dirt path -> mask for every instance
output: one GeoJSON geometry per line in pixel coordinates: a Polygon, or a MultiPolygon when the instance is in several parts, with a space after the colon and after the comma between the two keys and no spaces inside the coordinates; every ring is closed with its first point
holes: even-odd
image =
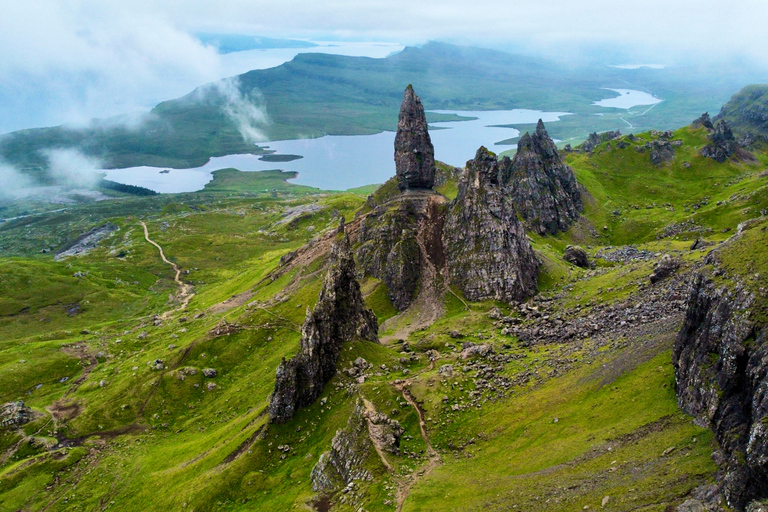
{"type": "MultiPolygon", "coordinates": [[[[194,294],[192,292],[192,286],[184,282],[180,279],[181,271],[180,267],[167,259],[161,246],[149,238],[148,228],[142,220],[140,223],[143,228],[145,240],[157,248],[160,254],[162,261],[171,266],[175,272],[174,280],[179,287],[180,291],[178,297],[181,302],[180,306],[177,310],[185,310],[194,294]]],[[[163,314],[162,317],[164,319],[174,312],[174,309],[163,314]]]]}
{"type": "Polygon", "coordinates": [[[411,382],[406,380],[406,382],[395,384],[396,389],[401,392],[403,397],[417,412],[419,419],[419,424],[422,437],[427,446],[427,452],[428,460],[425,466],[415,470],[405,481],[401,483],[396,495],[396,499],[397,505],[396,512],[401,512],[405,502],[413,486],[422,478],[428,475],[437,467],[442,464],[442,459],[430,442],[426,428],[423,411],[411,394],[406,388],[411,382]]]}

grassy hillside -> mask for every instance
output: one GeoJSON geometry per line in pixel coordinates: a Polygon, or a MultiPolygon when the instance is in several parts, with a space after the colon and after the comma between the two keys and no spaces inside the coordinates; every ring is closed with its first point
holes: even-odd
{"type": "MultiPolygon", "coordinates": [[[[532,237],[543,264],[539,296],[524,309],[494,302],[470,303],[454,291],[443,296],[444,314],[431,326],[412,332],[406,328],[418,311],[396,316],[383,284],[369,277],[361,283],[366,301],[380,319],[383,345],[355,342],[342,351],[341,369],[363,356],[374,368],[362,384],[340,372],[325,389],[323,398],[282,426],[268,425],[265,412],[279,361],[296,352],[306,308],[315,303],[324,275],[326,236],[342,216],[353,226],[371,189],[332,194],[290,184],[280,170],[256,174],[222,169],[202,192],[104,201],[0,224],[0,373],[0,403],[23,399],[37,417],[21,428],[0,429],[0,510],[304,510],[314,508],[310,472],[362,396],[405,427],[400,456],[387,455],[391,470],[376,456],[364,462],[374,479],[331,498],[334,510],[577,510],[588,509],[664,511],[683,502],[695,488],[714,482],[713,435],[677,410],[670,347],[681,320],[679,309],[648,312],[642,308],[661,297],[679,308],[687,277],[707,254],[689,247],[696,237],[715,245],[731,235],[738,224],[767,210],[768,156],[760,152],[754,161],[716,163],[697,154],[706,141],[706,131],[682,127],[671,139],[683,141],[670,164],[652,165],[645,144],[660,137],[650,133],[602,144],[590,155],[568,154],[587,199],[584,220],[558,237],[532,237]],[[648,258],[623,260],[596,259],[595,269],[578,269],[561,260],[568,243],[587,245],[591,254],[631,243],[648,258]],[[86,231],[109,221],[119,228],[87,254],[56,261],[53,252],[68,247],[86,231]],[[647,280],[660,253],[671,253],[683,262],[677,278],[653,285],[647,280]],[[141,222],[194,289],[187,308],[172,271],[145,237],[141,222]],[[586,322],[601,322],[603,329],[587,336],[540,339],[533,330],[559,333],[586,322]],[[493,345],[492,356],[462,358],[463,342],[493,345]],[[307,256],[284,266],[280,257],[303,246],[307,256]],[[650,315],[638,327],[629,315],[650,315]],[[514,324],[524,329],[514,336],[507,328],[514,324]],[[216,377],[204,377],[205,368],[216,369],[216,377]]],[[[374,194],[372,201],[384,201],[392,192],[390,182],[374,194]]],[[[456,193],[450,175],[440,191],[456,193]]]]}

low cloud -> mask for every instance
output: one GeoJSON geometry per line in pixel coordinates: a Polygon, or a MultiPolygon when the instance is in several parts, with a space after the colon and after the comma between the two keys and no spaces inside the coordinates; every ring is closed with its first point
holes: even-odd
{"type": "Polygon", "coordinates": [[[99,160],[85,155],[74,149],[55,149],[42,152],[48,161],[48,169],[45,182],[36,179],[31,175],[19,170],[7,162],[0,161],[0,201],[27,200],[35,200],[47,202],[60,203],[72,202],[68,197],[68,192],[83,196],[100,195],[95,191],[87,192],[96,186],[102,177],[101,171],[103,167],[99,160]]]}
{"type": "Polygon", "coordinates": [[[49,162],[49,174],[54,180],[57,185],[73,187],[79,187],[88,188],[94,186],[100,179],[99,170],[104,168],[99,160],[85,155],[74,149],[52,149],[43,151],[49,162]]]}
{"type": "Polygon", "coordinates": [[[0,133],[28,127],[67,124],[85,125],[94,117],[103,118],[140,111],[145,112],[161,101],[184,95],[198,85],[220,78],[220,57],[213,48],[207,47],[174,23],[172,17],[150,7],[123,2],[80,0],[31,0],[4,4],[0,25],[0,122],[0,133]]]}
{"type": "Polygon", "coordinates": [[[34,182],[27,176],[21,173],[11,165],[0,160],[0,185],[0,199],[14,199],[26,195],[27,191],[34,186],[34,182]]]}
{"type": "Polygon", "coordinates": [[[241,135],[246,142],[256,143],[267,140],[267,136],[264,130],[270,123],[263,97],[257,91],[253,90],[246,94],[242,92],[239,81],[236,77],[222,80],[209,84],[196,90],[200,101],[212,101],[220,105],[223,111],[237,127],[241,135]]]}

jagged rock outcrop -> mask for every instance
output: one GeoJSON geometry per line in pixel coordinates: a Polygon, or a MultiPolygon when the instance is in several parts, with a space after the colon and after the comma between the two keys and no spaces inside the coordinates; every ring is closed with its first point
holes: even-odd
{"type": "Polygon", "coordinates": [[[391,302],[399,310],[404,310],[409,306],[415,294],[420,277],[421,256],[416,237],[418,226],[416,203],[407,201],[400,201],[393,207],[382,206],[375,209],[362,223],[359,237],[361,245],[356,252],[360,266],[366,273],[384,281],[388,288],[391,302]]]}
{"type": "MultiPolygon", "coordinates": [[[[458,184],[458,195],[449,207],[443,232],[443,243],[450,282],[460,288],[469,300],[497,299],[507,302],[524,300],[536,293],[539,262],[526,236],[524,227],[518,219],[515,199],[501,183],[503,169],[495,154],[482,147],[477,152],[475,159],[467,162],[467,167],[458,184]]],[[[538,191],[534,192],[535,184],[529,183],[529,192],[539,195],[538,191]]],[[[530,168],[526,167],[522,172],[526,174],[530,168]]],[[[503,165],[509,165],[508,159],[503,165]]]]}
{"type": "Polygon", "coordinates": [[[651,142],[649,156],[650,154],[651,163],[658,166],[673,160],[675,155],[675,151],[673,145],[667,140],[655,140],[651,142]]]}
{"type": "Polygon", "coordinates": [[[424,109],[419,97],[415,93],[412,86],[408,85],[404,93],[398,120],[398,127],[395,139],[395,160],[398,185],[401,191],[408,189],[431,189],[434,185],[436,167],[435,169],[434,149],[430,138],[424,109]]]}
{"type": "Polygon", "coordinates": [[[701,151],[702,156],[711,158],[716,161],[722,163],[732,156],[736,150],[737,144],[733,134],[728,124],[725,120],[721,120],[714,128],[714,132],[710,136],[711,142],[704,147],[701,151]]]}
{"type": "Polygon", "coordinates": [[[342,345],[356,337],[377,343],[377,320],[373,312],[365,308],[359,285],[355,276],[355,265],[348,236],[342,220],[331,250],[330,263],[317,304],[312,311],[308,311],[302,330],[300,346],[297,354],[290,360],[281,362],[276,373],[276,381],[269,408],[270,420],[274,423],[283,423],[289,420],[298,408],[308,406],[318,398],[327,382],[334,376],[342,345]]]}
{"type": "Polygon", "coordinates": [[[0,428],[5,428],[21,426],[29,422],[33,415],[32,410],[27,407],[23,401],[16,401],[3,404],[0,410],[0,428]]]}
{"type": "Polygon", "coordinates": [[[714,130],[714,126],[711,121],[711,119],[707,111],[699,117],[692,122],[692,127],[697,128],[703,127],[710,130],[714,130]]]}
{"type": "Polygon", "coordinates": [[[577,266],[583,268],[589,268],[589,258],[587,252],[581,247],[568,245],[565,250],[563,258],[564,260],[577,266]]]}
{"type": "Polygon", "coordinates": [[[563,162],[554,143],[546,131],[543,122],[539,120],[536,130],[532,135],[527,133],[518,142],[517,153],[513,160],[504,159],[499,163],[500,175],[499,179],[513,200],[516,208],[530,229],[540,234],[555,234],[559,231],[566,231],[583,210],[583,204],[573,170],[563,162]]]}
{"type": "Polygon", "coordinates": [[[654,266],[654,270],[649,278],[652,284],[654,284],[670,276],[680,267],[681,263],[679,259],[673,257],[668,254],[664,254],[654,266]]]}
{"type": "MultiPolygon", "coordinates": [[[[756,323],[750,311],[754,304],[754,295],[739,284],[732,287],[718,286],[708,277],[699,274],[691,287],[684,324],[676,339],[673,353],[678,401],[683,410],[711,426],[724,455],[722,463],[725,473],[723,491],[730,506],[743,510],[750,501],[768,497],[768,374],[768,329],[756,323]]],[[[713,254],[704,262],[713,263],[713,254]]]]}
{"type": "Polygon", "coordinates": [[[335,491],[347,486],[356,480],[372,480],[373,476],[365,467],[366,460],[374,455],[374,450],[378,448],[381,452],[399,453],[400,439],[405,431],[399,422],[376,410],[371,403],[363,399],[358,399],[346,427],[336,433],[331,444],[331,450],[322,454],[311,473],[313,491],[327,493],[335,491]]]}
{"type": "Polygon", "coordinates": [[[609,141],[620,137],[622,133],[618,130],[614,131],[609,131],[598,134],[594,132],[588,136],[587,140],[578,147],[582,153],[588,153],[593,151],[600,143],[609,141]]]}
{"type": "Polygon", "coordinates": [[[390,299],[395,307],[401,311],[407,309],[414,300],[426,265],[439,269],[444,266],[444,259],[441,236],[443,228],[444,213],[440,206],[445,202],[444,197],[432,192],[421,192],[412,191],[401,195],[387,204],[376,207],[361,224],[359,239],[361,243],[356,253],[360,266],[366,274],[382,280],[387,285],[390,299]]]}
{"type": "Polygon", "coordinates": [[[374,409],[369,402],[364,413],[371,441],[382,450],[394,454],[399,454],[400,442],[402,436],[405,430],[397,420],[393,420],[383,413],[374,409]]]}
{"type": "Polygon", "coordinates": [[[366,460],[372,452],[373,446],[368,431],[367,423],[364,417],[365,407],[359,400],[345,428],[336,432],[331,444],[331,450],[322,454],[311,472],[312,487],[315,492],[331,492],[342,488],[356,480],[372,480],[373,476],[364,466],[366,460]]]}

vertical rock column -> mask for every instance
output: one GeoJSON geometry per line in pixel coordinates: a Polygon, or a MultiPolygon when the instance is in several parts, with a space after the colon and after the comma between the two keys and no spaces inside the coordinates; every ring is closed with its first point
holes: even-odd
{"type": "Polygon", "coordinates": [[[401,191],[409,189],[430,189],[434,186],[435,172],[434,148],[430,138],[424,109],[419,97],[415,93],[412,86],[408,85],[404,93],[398,121],[398,128],[395,140],[395,159],[398,184],[401,191]]]}

